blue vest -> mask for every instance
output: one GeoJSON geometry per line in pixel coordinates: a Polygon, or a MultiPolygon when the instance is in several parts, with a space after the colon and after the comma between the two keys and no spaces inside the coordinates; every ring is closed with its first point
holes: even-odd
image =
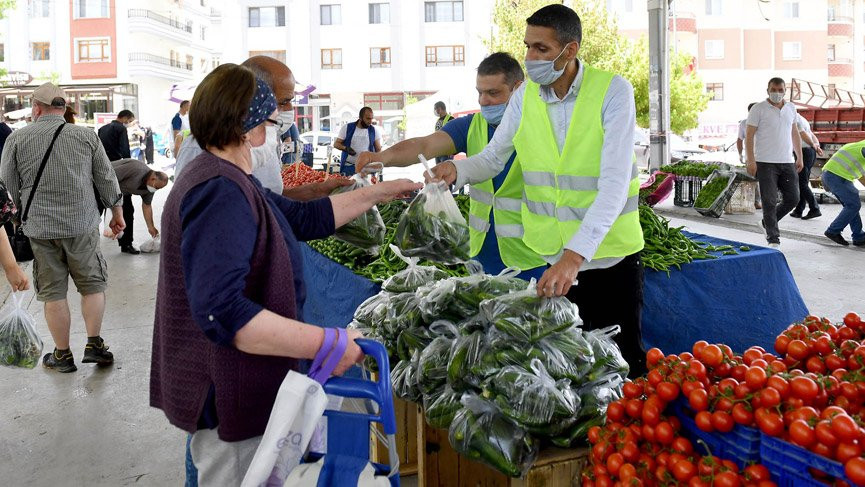
{"type": "MultiPolygon", "coordinates": [[[[348,153],[346,151],[342,151],[340,163],[340,171],[341,173],[349,176],[354,174],[354,164],[347,164],[348,153]]],[[[346,148],[350,147],[353,136],[357,127],[357,122],[350,124],[347,128],[346,137],[343,143],[346,148]]],[[[367,128],[369,141],[368,151],[372,153],[375,149],[375,128],[371,125],[367,128]]]]}

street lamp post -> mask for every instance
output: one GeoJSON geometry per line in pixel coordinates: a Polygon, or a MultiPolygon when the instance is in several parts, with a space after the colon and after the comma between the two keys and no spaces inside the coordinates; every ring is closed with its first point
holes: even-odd
{"type": "Polygon", "coordinates": [[[670,97],[668,40],[667,36],[668,26],[668,13],[670,0],[648,0],[649,28],[649,98],[650,162],[649,166],[650,172],[669,162],[670,158],[669,146],[667,138],[670,128],[670,97]]]}

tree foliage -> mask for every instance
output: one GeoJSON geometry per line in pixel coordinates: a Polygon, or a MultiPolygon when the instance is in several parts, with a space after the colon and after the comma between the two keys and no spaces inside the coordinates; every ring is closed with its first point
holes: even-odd
{"type": "MultiPolygon", "coordinates": [[[[634,86],[637,121],[640,126],[647,127],[649,122],[649,60],[648,41],[644,38],[634,42],[620,34],[615,19],[608,13],[604,0],[574,0],[565,2],[546,0],[496,0],[493,12],[493,22],[496,29],[484,45],[491,51],[506,51],[521,61],[526,53],[523,41],[527,18],[535,11],[543,6],[555,3],[565,3],[575,9],[581,18],[583,34],[579,57],[589,65],[621,75],[634,86]]],[[[671,131],[678,133],[697,127],[699,113],[706,109],[709,97],[705,92],[702,81],[692,70],[688,69],[692,56],[681,52],[678,56],[671,55],[670,95],[671,99],[671,131]]]]}

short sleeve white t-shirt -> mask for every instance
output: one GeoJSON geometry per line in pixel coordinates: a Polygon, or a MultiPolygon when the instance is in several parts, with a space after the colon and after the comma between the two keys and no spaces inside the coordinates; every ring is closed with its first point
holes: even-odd
{"type": "Polygon", "coordinates": [[[748,120],[744,119],[739,122],[738,131],[738,139],[744,141],[746,137],[746,131],[747,121],[748,120]]]}
{"type": "MultiPolygon", "coordinates": [[[[798,130],[801,132],[805,132],[811,134],[812,132],[810,124],[801,114],[797,113],[797,120],[798,130]]],[[[811,143],[810,139],[802,138],[803,147],[813,147],[811,143]]]]}
{"type": "MultiPolygon", "coordinates": [[[[358,155],[362,152],[370,151],[369,150],[370,143],[368,130],[356,126],[350,145],[350,147],[354,149],[358,155]]],[[[345,141],[347,135],[347,129],[350,124],[344,124],[340,129],[337,139],[345,141]]],[[[381,140],[381,135],[376,126],[373,126],[375,136],[375,140],[381,140]]],[[[355,163],[357,159],[357,156],[348,155],[347,162],[351,163],[355,163]]]]}
{"type": "Polygon", "coordinates": [[[754,146],[756,162],[771,163],[793,163],[793,155],[792,132],[793,125],[796,121],[797,113],[793,104],[787,102],[779,109],[769,103],[768,99],[753,106],[747,118],[747,125],[756,127],[754,146]]]}

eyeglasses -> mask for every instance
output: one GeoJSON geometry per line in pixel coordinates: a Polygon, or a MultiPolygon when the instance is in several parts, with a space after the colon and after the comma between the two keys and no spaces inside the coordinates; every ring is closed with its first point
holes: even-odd
{"type": "Polygon", "coordinates": [[[278,128],[276,129],[280,129],[282,128],[284,124],[282,120],[276,120],[269,118],[265,120],[278,128]]]}

